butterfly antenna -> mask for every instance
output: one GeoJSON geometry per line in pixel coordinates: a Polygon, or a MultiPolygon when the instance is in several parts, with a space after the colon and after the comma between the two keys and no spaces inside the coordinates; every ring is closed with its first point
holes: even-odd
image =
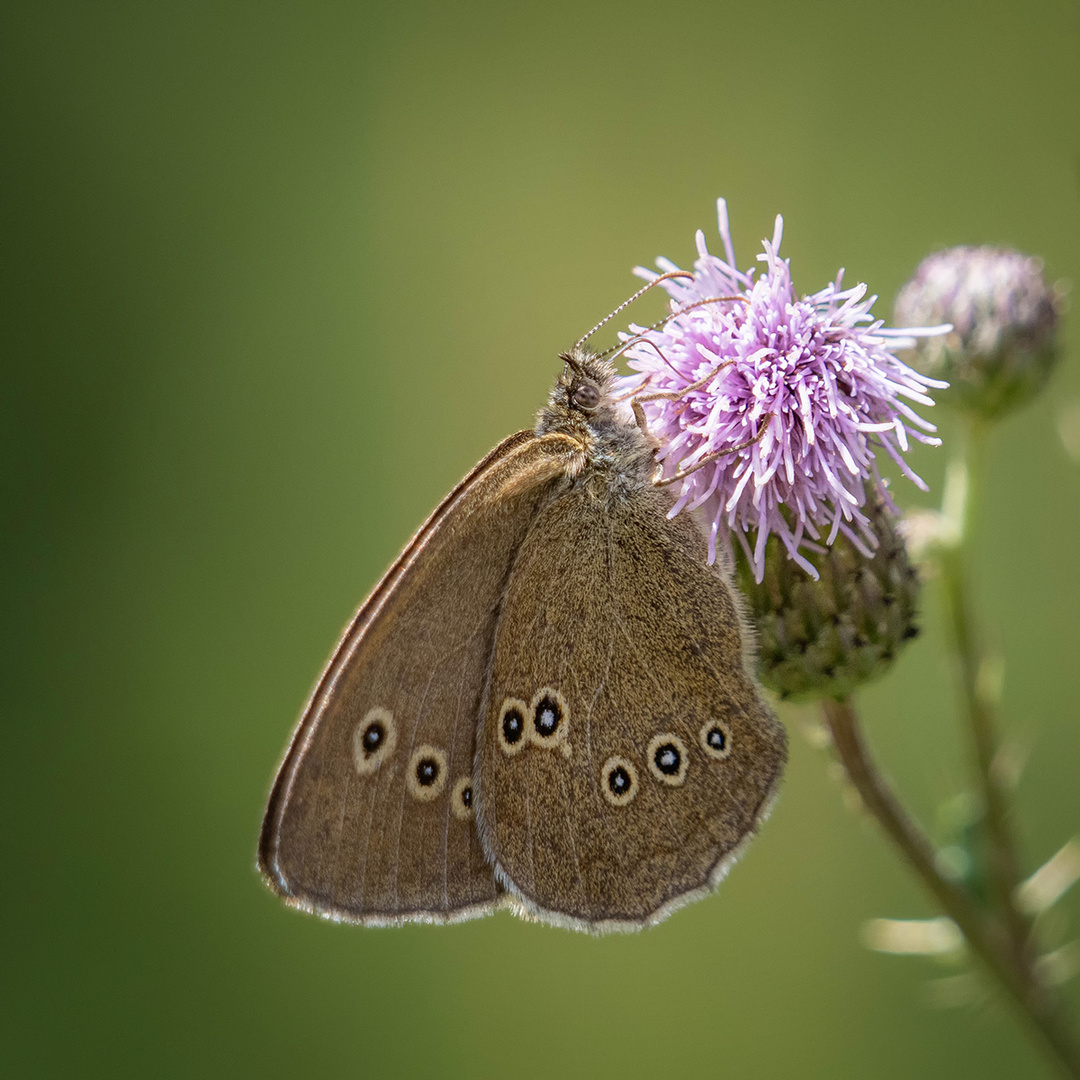
{"type": "MultiPolygon", "coordinates": [[[[712,303],[723,302],[740,302],[749,305],[747,298],[739,295],[708,297],[680,307],[644,329],[632,339],[613,345],[599,355],[603,359],[614,358],[627,348],[643,340],[644,335],[661,328],[673,319],[695,309],[712,303]]],[[[621,308],[612,314],[616,314],[621,308]]]]}
{"type": "Polygon", "coordinates": [[[572,351],[576,351],[601,328],[627,307],[655,286],[663,281],[678,278],[693,278],[693,273],[686,271],[677,270],[668,272],[660,275],[650,281],[636,292],[600,321],[575,343],[572,351]]]}
{"type": "MultiPolygon", "coordinates": [[[[610,359],[614,360],[627,349],[638,344],[647,345],[655,350],[660,358],[671,370],[677,377],[681,374],[674,366],[654,341],[642,335],[635,335],[624,342],[612,347],[614,351],[610,359]]],[[[609,358],[608,353],[613,351],[609,349],[602,354],[602,358],[609,358]]]]}

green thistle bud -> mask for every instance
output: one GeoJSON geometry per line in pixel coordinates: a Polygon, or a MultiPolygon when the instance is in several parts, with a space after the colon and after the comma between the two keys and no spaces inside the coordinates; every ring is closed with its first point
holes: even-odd
{"type": "Polygon", "coordinates": [[[906,641],[918,634],[914,622],[919,583],[891,514],[878,499],[868,499],[865,509],[880,545],[870,558],[842,534],[824,551],[801,550],[821,575],[817,581],[790,558],[776,535],[768,539],[762,582],[755,582],[754,570],[740,546],[736,545],[736,579],[748,603],[750,620],[758,635],[758,678],[783,698],[840,698],[887,669],[906,641]]]}
{"type": "Polygon", "coordinates": [[[949,381],[950,390],[941,394],[939,400],[992,419],[1033,397],[1045,385],[1058,354],[1056,332],[1062,299],[1060,291],[1045,284],[1041,260],[1012,250],[983,247],[958,247],[935,253],[924,260],[896,299],[894,318],[897,326],[921,327],[950,322],[954,328],[945,336],[920,339],[908,360],[918,371],[949,381]]]}

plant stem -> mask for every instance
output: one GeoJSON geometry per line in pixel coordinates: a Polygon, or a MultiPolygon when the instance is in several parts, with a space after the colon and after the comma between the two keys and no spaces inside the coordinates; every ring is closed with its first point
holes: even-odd
{"type": "Polygon", "coordinates": [[[982,429],[974,420],[966,431],[959,460],[952,465],[945,503],[953,525],[940,552],[943,591],[956,656],[958,676],[971,737],[972,763],[984,805],[986,862],[991,890],[998,910],[1005,920],[1017,959],[1027,966],[1034,967],[1030,924],[1015,904],[1015,894],[1020,878],[1005,794],[995,772],[997,741],[992,692],[987,686],[985,657],[979,642],[968,588],[970,539],[978,494],[984,441],[982,429]]]}
{"type": "Polygon", "coordinates": [[[970,593],[970,542],[980,493],[986,429],[977,418],[969,418],[958,456],[951,465],[942,508],[948,524],[939,553],[945,607],[952,635],[958,677],[970,733],[972,764],[984,805],[984,850],[991,895],[1004,924],[1013,962],[1029,989],[1033,1008],[1049,1018],[1062,1017],[1058,997],[1040,976],[1036,941],[1030,919],[1017,907],[1016,892],[1021,880],[1007,797],[995,765],[998,743],[995,709],[997,698],[978,631],[970,593]]]}
{"type": "Polygon", "coordinates": [[[1080,1052],[1069,1029],[1034,978],[1032,969],[1019,963],[1006,928],[999,918],[981,909],[964,889],[943,877],[936,867],[933,848],[920,828],[907,815],[871,759],[861,735],[855,710],[849,701],[823,700],[822,709],[839,759],[868,812],[877,820],[945,913],[957,924],[972,950],[1004,988],[1067,1077],[1080,1078],[1080,1052]]]}

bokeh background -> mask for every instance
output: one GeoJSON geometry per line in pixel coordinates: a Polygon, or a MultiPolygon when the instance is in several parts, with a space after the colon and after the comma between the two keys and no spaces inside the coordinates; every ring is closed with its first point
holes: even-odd
{"type": "MultiPolygon", "coordinates": [[[[1050,278],[1080,279],[1080,10],[1072,0],[933,3],[544,3],[38,3],[6,3],[0,40],[3,98],[3,389],[0,393],[4,619],[0,793],[4,863],[0,1068],[7,1076],[406,1076],[1041,1077],[1049,1072],[1008,1011],[990,1002],[938,1009],[929,982],[954,970],[867,952],[858,936],[866,918],[933,913],[872,827],[847,809],[827,755],[802,734],[812,714],[783,709],[793,740],[789,774],[774,817],[719,893],[642,936],[593,939],[500,916],[458,927],[367,930],[331,925],[283,908],[252,869],[262,805],[286,736],[342,624],[437,499],[501,436],[528,425],[558,367],[554,356],[633,290],[630,268],[662,254],[688,265],[697,227],[715,239],[715,197],[728,197],[740,263],[748,267],[781,211],[797,288],[816,291],[842,266],[881,295],[880,315],[924,254],[962,241],[1007,244],[1044,256],[1050,278]]],[[[980,601],[1006,663],[1008,733],[1030,753],[1018,796],[1028,870],[1079,830],[1080,371],[1074,346],[1046,395],[995,431],[977,549],[980,601]]],[[[861,700],[875,749],[915,812],[943,840],[941,804],[967,784],[934,583],[924,590],[924,634],[861,700]]],[[[939,493],[947,451],[916,451],[915,463],[939,493]]],[[[906,484],[896,491],[906,506],[931,504],[906,484]]],[[[655,296],[634,314],[641,321],[663,310],[655,296]]]]}

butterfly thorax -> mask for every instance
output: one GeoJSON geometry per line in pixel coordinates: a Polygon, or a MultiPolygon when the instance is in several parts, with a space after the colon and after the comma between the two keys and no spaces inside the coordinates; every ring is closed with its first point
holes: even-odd
{"type": "Polygon", "coordinates": [[[549,396],[548,403],[539,411],[535,430],[538,436],[556,432],[570,436],[581,444],[585,462],[579,481],[612,493],[637,490],[649,482],[655,468],[653,451],[633,419],[625,402],[616,401],[614,391],[615,370],[611,362],[580,347],[561,355],[565,365],[549,396]]]}

